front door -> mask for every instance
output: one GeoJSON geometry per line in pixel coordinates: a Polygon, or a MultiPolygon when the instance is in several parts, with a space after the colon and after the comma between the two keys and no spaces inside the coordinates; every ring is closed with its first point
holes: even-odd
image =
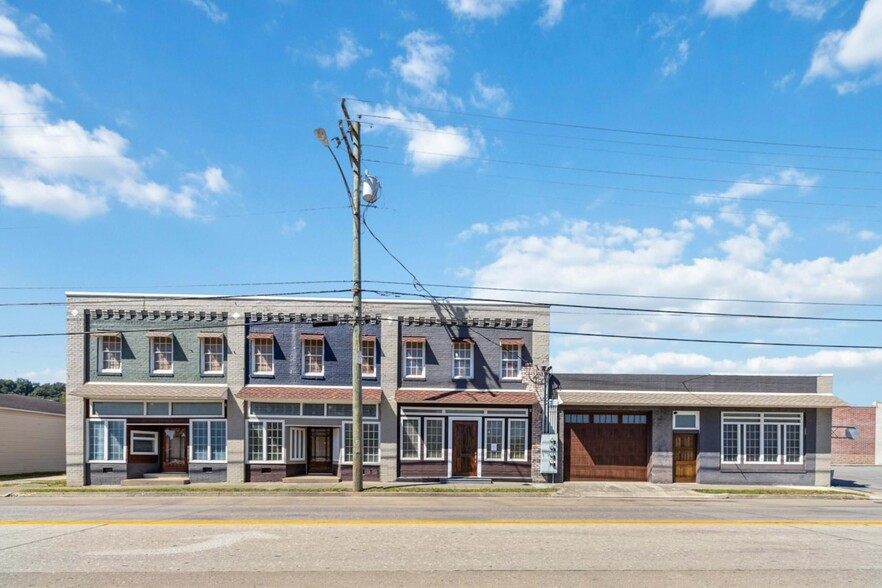
{"type": "Polygon", "coordinates": [[[188,427],[167,427],[163,429],[161,437],[161,464],[163,472],[187,472],[187,450],[188,444],[187,440],[188,432],[188,427]]]}
{"type": "Polygon", "coordinates": [[[307,460],[307,474],[313,474],[317,473],[326,474],[330,474],[333,472],[332,461],[332,428],[307,428],[307,434],[308,440],[307,447],[308,451],[307,460]]]}
{"type": "Polygon", "coordinates": [[[674,467],[674,482],[696,482],[697,464],[697,443],[698,435],[695,433],[674,433],[674,449],[673,453],[674,467]]]}
{"type": "Polygon", "coordinates": [[[478,423],[473,421],[454,421],[453,425],[452,476],[477,477],[478,423]]]}

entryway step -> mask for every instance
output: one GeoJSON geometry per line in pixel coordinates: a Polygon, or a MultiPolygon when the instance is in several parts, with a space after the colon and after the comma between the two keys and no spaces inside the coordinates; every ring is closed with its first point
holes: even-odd
{"type": "Polygon", "coordinates": [[[441,479],[441,483],[448,484],[492,484],[492,478],[464,477],[454,477],[452,478],[441,479]]]}
{"type": "Polygon", "coordinates": [[[126,479],[121,482],[121,486],[180,486],[190,484],[190,480],[187,475],[177,474],[145,474],[143,478],[126,479]]]}
{"type": "Polygon", "coordinates": [[[333,475],[303,475],[297,476],[287,477],[283,479],[283,483],[302,484],[334,484],[339,482],[339,479],[333,475]]]}

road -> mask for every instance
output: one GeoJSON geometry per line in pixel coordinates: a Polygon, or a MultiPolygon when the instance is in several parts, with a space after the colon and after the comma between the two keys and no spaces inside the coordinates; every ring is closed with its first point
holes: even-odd
{"type": "Polygon", "coordinates": [[[865,500],[795,499],[676,500],[658,499],[626,500],[565,498],[550,496],[364,496],[344,495],[288,496],[54,496],[0,499],[0,586],[176,586],[186,582],[212,586],[337,585],[413,586],[470,585],[509,586],[532,585],[573,586],[590,584],[648,586],[677,584],[826,586],[847,583],[879,585],[882,571],[882,502],[865,500]]]}

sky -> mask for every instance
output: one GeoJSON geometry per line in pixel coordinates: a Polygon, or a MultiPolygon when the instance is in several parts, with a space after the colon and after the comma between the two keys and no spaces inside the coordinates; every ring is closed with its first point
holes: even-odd
{"type": "MultiPolygon", "coordinates": [[[[351,279],[352,219],[342,180],[331,155],[312,135],[318,126],[339,137],[340,99],[362,123],[363,165],[383,183],[377,206],[366,210],[362,265],[367,298],[438,296],[552,303],[551,365],[554,372],[834,374],[834,393],[857,406],[881,400],[882,234],[882,0],[449,0],[346,2],[291,0],[85,0],[65,2],[0,1],[0,377],[64,382],[64,337],[5,337],[64,332],[64,291],[345,296],[351,279]]],[[[333,149],[346,168],[345,148],[333,149]]]]}

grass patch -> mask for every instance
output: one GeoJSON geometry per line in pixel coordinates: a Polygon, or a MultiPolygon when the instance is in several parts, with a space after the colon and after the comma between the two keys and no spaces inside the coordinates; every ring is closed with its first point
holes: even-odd
{"type": "MultiPolygon", "coordinates": [[[[352,493],[351,487],[301,487],[294,485],[287,487],[246,487],[242,486],[216,487],[193,486],[189,485],[179,486],[143,487],[94,486],[70,488],[60,485],[56,487],[30,487],[21,489],[20,494],[43,493],[134,493],[138,494],[151,493],[272,493],[352,493]]],[[[455,488],[431,486],[396,486],[392,487],[382,487],[366,488],[365,493],[464,493],[468,494],[481,493],[514,493],[547,494],[556,492],[559,488],[505,487],[455,488]]]]}
{"type": "Polygon", "coordinates": [[[557,492],[560,488],[552,487],[543,487],[539,488],[531,487],[495,487],[455,488],[439,486],[396,486],[392,487],[382,487],[366,488],[364,492],[401,493],[521,493],[544,494],[557,492]]]}
{"type": "Polygon", "coordinates": [[[692,491],[705,494],[755,495],[780,495],[803,496],[843,496],[866,497],[862,493],[846,491],[824,490],[799,489],[791,488],[765,488],[761,489],[743,488],[728,489],[712,488],[696,488],[692,491]]]}
{"type": "Polygon", "coordinates": [[[60,476],[66,473],[62,471],[57,472],[40,472],[21,474],[4,475],[0,476],[0,482],[6,482],[27,479],[56,476],[60,476]]]}

